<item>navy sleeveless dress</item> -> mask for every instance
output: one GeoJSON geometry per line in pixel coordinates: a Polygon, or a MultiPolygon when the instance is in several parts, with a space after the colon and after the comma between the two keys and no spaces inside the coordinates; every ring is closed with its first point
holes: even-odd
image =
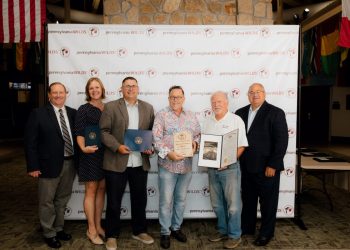
{"type": "MultiPolygon", "coordinates": [[[[104,151],[103,146],[94,153],[86,154],[81,151],[80,152],[79,167],[78,171],[79,181],[81,182],[94,181],[98,181],[104,178],[104,172],[102,168],[103,162],[103,155],[104,151]]],[[[75,130],[77,136],[84,136],[84,131],[85,127],[93,125],[98,125],[102,113],[100,109],[96,107],[89,103],[80,106],[77,112],[75,124],[75,130]]]]}

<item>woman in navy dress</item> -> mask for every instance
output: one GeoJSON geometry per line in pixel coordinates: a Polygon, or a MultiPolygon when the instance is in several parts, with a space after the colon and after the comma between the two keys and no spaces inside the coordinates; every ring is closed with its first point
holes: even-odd
{"type": "Polygon", "coordinates": [[[98,125],[105,104],[101,101],[105,98],[105,90],[100,78],[92,77],[87,82],[85,89],[86,99],[87,103],[80,106],[77,112],[75,126],[77,138],[77,142],[81,151],[80,154],[79,169],[78,173],[80,182],[84,182],[85,184],[84,211],[88,222],[87,236],[93,244],[100,245],[104,244],[104,243],[100,236],[104,237],[104,230],[101,226],[101,218],[104,205],[105,193],[105,186],[104,173],[102,168],[103,160],[103,148],[100,148],[95,145],[91,146],[85,146],[85,128],[89,126],[98,125]]]}

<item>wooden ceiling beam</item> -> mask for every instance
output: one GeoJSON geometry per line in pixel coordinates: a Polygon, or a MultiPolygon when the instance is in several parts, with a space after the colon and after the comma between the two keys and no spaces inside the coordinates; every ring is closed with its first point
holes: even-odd
{"type": "Polygon", "coordinates": [[[306,4],[302,2],[304,1],[292,0],[283,0],[283,4],[284,3],[292,7],[297,7],[303,5],[304,5],[306,4]]]}
{"type": "Polygon", "coordinates": [[[314,27],[328,19],[333,16],[338,14],[342,12],[341,0],[335,0],[334,2],[328,5],[324,8],[310,17],[304,20],[301,24],[301,31],[304,32],[314,27]]]}

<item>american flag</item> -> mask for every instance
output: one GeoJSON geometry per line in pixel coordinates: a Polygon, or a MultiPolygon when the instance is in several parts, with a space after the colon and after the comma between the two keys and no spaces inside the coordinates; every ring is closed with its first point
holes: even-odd
{"type": "Polygon", "coordinates": [[[44,40],[44,26],[46,19],[46,0],[0,0],[0,43],[34,42],[34,41],[38,42],[44,40]]]}

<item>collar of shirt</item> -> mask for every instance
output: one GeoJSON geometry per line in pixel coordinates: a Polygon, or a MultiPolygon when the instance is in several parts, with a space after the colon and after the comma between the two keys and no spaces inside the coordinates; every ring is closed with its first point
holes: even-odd
{"type": "Polygon", "coordinates": [[[66,113],[66,109],[65,106],[61,107],[62,108],[57,107],[51,103],[51,104],[54,109],[55,113],[59,113],[59,109],[62,109],[63,113],[66,113]]]}
{"type": "Polygon", "coordinates": [[[130,104],[125,98],[124,100],[127,107],[137,107],[138,105],[138,100],[134,103],[136,104],[130,104]]]}
{"type": "Polygon", "coordinates": [[[260,109],[261,105],[253,111],[252,106],[253,105],[250,105],[249,112],[255,112],[255,113],[260,109]]]}
{"type": "MultiPolygon", "coordinates": [[[[169,105],[167,108],[167,111],[172,113],[175,114],[175,113],[171,108],[169,105]]],[[[186,111],[182,106],[182,109],[181,114],[182,114],[186,115],[186,111]]]]}
{"type": "Polygon", "coordinates": [[[225,121],[227,118],[229,111],[227,111],[223,118],[222,118],[219,120],[217,120],[214,113],[212,114],[211,118],[215,123],[219,123],[225,121]]]}

